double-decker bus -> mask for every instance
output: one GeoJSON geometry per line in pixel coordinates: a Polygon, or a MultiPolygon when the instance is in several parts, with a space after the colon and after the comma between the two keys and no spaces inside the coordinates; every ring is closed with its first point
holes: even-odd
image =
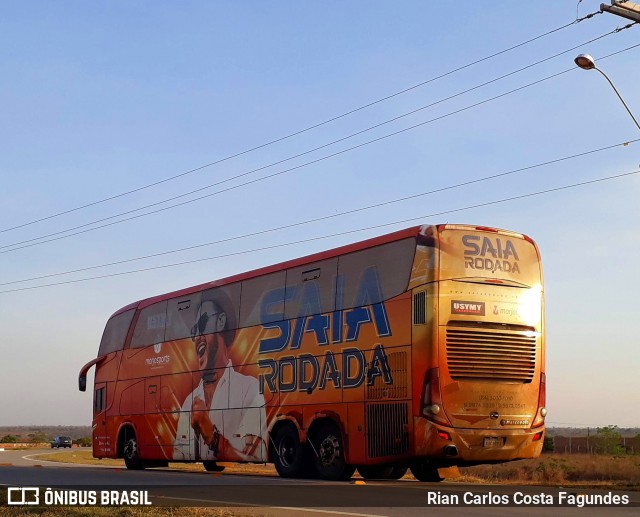
{"type": "Polygon", "coordinates": [[[170,461],[202,462],[207,470],[221,470],[220,462],[272,462],[282,477],[318,476],[332,480],[348,479],[357,467],[364,478],[400,478],[409,468],[420,481],[441,481],[439,468],[538,457],[544,438],[545,401],[543,287],[539,250],[533,240],[519,233],[486,227],[447,224],[435,226],[419,226],[276,265],[132,303],[117,311],[107,322],[97,356],[80,370],[79,389],[85,391],[87,371],[95,365],[92,444],[94,457],[122,458],[130,469],[165,465],[170,461]]]}

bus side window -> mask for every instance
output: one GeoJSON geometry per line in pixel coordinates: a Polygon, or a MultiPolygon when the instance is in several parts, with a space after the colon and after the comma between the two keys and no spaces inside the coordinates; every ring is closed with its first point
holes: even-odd
{"type": "Polygon", "coordinates": [[[135,311],[135,309],[131,309],[109,319],[105,328],[100,344],[98,355],[100,357],[119,350],[123,349],[125,340],[135,311]]]}
{"type": "Polygon", "coordinates": [[[98,414],[105,409],[105,387],[101,387],[95,391],[95,409],[94,414],[98,414]]]}
{"type": "Polygon", "coordinates": [[[201,298],[201,293],[197,292],[180,298],[173,298],[168,301],[164,340],[171,341],[191,337],[191,328],[193,327],[200,304],[201,298]]]}
{"type": "Polygon", "coordinates": [[[286,319],[294,319],[298,317],[330,312],[335,310],[335,286],[338,262],[337,257],[323,261],[309,264],[287,270],[286,279],[285,312],[286,319]]]}
{"type": "Polygon", "coordinates": [[[284,270],[274,273],[250,279],[242,282],[240,314],[240,327],[246,327],[280,321],[284,319],[284,305],[286,272],[284,270]]]}
{"type": "Polygon", "coordinates": [[[164,342],[167,301],[162,301],[149,306],[141,310],[135,327],[130,346],[132,348],[141,348],[150,345],[164,342]]]}
{"type": "Polygon", "coordinates": [[[344,309],[381,302],[397,296],[407,289],[416,247],[416,238],[408,238],[356,252],[339,257],[338,272],[338,279],[341,286],[336,294],[336,309],[344,309]]]}

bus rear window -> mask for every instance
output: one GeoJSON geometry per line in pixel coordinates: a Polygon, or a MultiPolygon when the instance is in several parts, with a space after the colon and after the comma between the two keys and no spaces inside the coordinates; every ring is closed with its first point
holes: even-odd
{"type": "Polygon", "coordinates": [[[128,330],[136,309],[132,309],[112,317],[107,323],[100,344],[98,355],[100,357],[115,351],[123,349],[128,330]]]}

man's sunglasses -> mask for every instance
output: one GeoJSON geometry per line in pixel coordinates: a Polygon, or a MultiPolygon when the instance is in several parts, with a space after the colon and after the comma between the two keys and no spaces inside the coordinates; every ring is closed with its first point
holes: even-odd
{"type": "Polygon", "coordinates": [[[207,312],[203,312],[200,316],[198,320],[191,329],[191,336],[192,338],[198,335],[203,335],[207,326],[209,320],[215,317],[221,313],[219,312],[213,312],[210,316],[207,312]]]}

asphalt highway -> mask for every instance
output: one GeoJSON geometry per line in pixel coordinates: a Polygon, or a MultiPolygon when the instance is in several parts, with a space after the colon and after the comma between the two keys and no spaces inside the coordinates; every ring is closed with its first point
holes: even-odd
{"type": "Polygon", "coordinates": [[[52,451],[0,451],[0,486],[11,487],[26,486],[89,490],[147,490],[153,505],[190,506],[220,506],[241,507],[243,513],[253,513],[257,515],[346,515],[411,516],[434,515],[443,516],[490,515],[494,516],[531,515],[593,516],[598,515],[640,516],[640,492],[612,492],[616,496],[628,498],[629,503],[614,507],[551,506],[543,500],[559,501],[560,493],[565,494],[565,502],[572,498],[609,494],[607,490],[501,485],[478,485],[453,482],[423,483],[408,480],[394,481],[355,481],[339,483],[311,480],[295,480],[264,476],[182,471],[166,469],[150,469],[143,471],[130,471],[123,468],[73,465],[43,461],[29,456],[52,451]],[[484,506],[451,507],[440,505],[456,499],[462,503],[466,500],[483,501],[484,506]],[[542,504],[527,507],[523,504],[529,498],[537,498],[542,504]],[[514,506],[503,503],[521,501],[514,506]]]}

